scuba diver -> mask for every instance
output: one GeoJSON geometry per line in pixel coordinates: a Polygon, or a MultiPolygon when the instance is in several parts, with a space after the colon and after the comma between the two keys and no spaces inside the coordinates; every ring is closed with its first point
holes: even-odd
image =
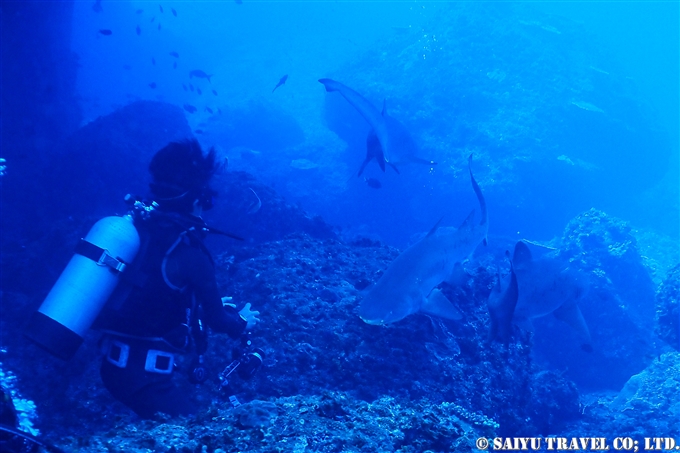
{"type": "Polygon", "coordinates": [[[236,368],[241,378],[250,378],[262,363],[264,351],[252,347],[249,337],[250,331],[258,321],[259,311],[252,311],[249,302],[239,310],[219,295],[213,260],[203,241],[208,233],[215,233],[240,238],[207,226],[201,217],[203,211],[212,208],[215,191],[208,185],[217,168],[214,148],[204,155],[198,142],[193,139],[169,144],[153,155],[149,168],[152,178],[149,201],[125,197],[132,209],[127,215],[106,217],[98,221],[76,247],[75,253],[39,309],[29,320],[25,333],[30,340],[59,358],[67,361],[74,356],[91,327],[103,332],[100,346],[104,356],[100,371],[104,385],[114,397],[143,418],[150,418],[158,411],[172,416],[193,414],[197,408],[190,388],[183,388],[174,378],[179,356],[193,350],[198,356],[185,385],[202,382],[206,377],[201,355],[207,350],[207,327],[241,341],[242,347],[235,349],[233,362],[220,378],[228,396],[232,397],[227,378],[236,368]]]}
{"type": "Polygon", "coordinates": [[[139,234],[139,249],[124,284],[119,285],[94,325],[104,333],[101,344],[104,355],[100,371],[103,383],[113,396],[143,418],[150,418],[158,411],[172,416],[194,414],[197,408],[190,391],[173,380],[178,355],[204,344],[204,322],[214,331],[224,333],[235,339],[247,334],[258,321],[259,311],[252,311],[249,302],[238,312],[233,305],[223,304],[216,282],[214,262],[203,241],[208,233],[216,230],[208,228],[201,218],[202,211],[211,209],[215,192],[208,185],[216,169],[214,148],[204,155],[197,140],[193,139],[169,144],[155,154],[150,163],[152,208],[138,201],[134,205],[143,207],[134,218],[134,225],[139,234]]]}

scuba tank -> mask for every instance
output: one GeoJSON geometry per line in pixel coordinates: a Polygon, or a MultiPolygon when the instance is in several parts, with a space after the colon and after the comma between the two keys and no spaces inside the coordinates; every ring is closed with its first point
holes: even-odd
{"type": "Polygon", "coordinates": [[[30,319],[25,333],[27,337],[57,357],[68,360],[73,356],[81,344],[86,333],[118,284],[121,275],[136,256],[140,247],[140,237],[134,225],[134,217],[129,214],[122,217],[112,216],[101,219],[93,226],[84,239],[80,240],[74,255],[39,309],[30,319]]]}

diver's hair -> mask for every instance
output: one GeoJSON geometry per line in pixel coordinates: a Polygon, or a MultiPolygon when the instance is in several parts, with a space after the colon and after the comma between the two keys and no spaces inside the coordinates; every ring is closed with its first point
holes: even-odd
{"type": "Polygon", "coordinates": [[[214,148],[210,149],[205,156],[198,142],[195,138],[170,143],[155,154],[150,162],[149,170],[153,179],[150,185],[151,191],[160,205],[173,210],[191,211],[196,194],[206,188],[216,170],[216,154],[214,148]]]}
{"type": "Polygon", "coordinates": [[[214,174],[216,169],[215,160],[215,151],[212,147],[205,156],[196,138],[170,143],[155,154],[149,166],[149,170],[153,178],[153,185],[165,187],[164,193],[158,195],[170,197],[177,196],[186,191],[201,188],[207,185],[214,174]],[[175,187],[174,193],[167,193],[171,185],[175,187]]]}

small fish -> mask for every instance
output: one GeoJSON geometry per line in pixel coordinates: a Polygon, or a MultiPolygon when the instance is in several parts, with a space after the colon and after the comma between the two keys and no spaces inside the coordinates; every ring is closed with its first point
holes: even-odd
{"type": "Polygon", "coordinates": [[[150,84],[149,82],[149,87],[153,89],[154,89],[158,86],[157,85],[155,82],[151,82],[150,84]]]}
{"type": "Polygon", "coordinates": [[[173,9],[175,8],[171,8],[172,13],[176,18],[177,16],[176,10],[173,9]]]}
{"type": "Polygon", "coordinates": [[[159,32],[161,29],[161,24],[159,23],[157,29],[158,27],[159,32]]]}
{"type": "Polygon", "coordinates": [[[184,84],[182,84],[182,88],[183,86],[184,91],[188,91],[188,89],[186,85],[184,84]]]}
{"type": "Polygon", "coordinates": [[[287,74],[282,77],[272,91],[272,93],[279,87],[285,84],[287,80],[288,76],[287,74]]]}
{"type": "Polygon", "coordinates": [[[112,35],[112,31],[109,29],[101,29],[100,28],[99,33],[103,35],[108,36],[112,35]]]}
{"type": "Polygon", "coordinates": [[[136,9],[136,14],[141,14],[143,13],[143,9],[138,9],[137,11],[136,9]]]}
{"type": "Polygon", "coordinates": [[[207,107],[205,107],[205,110],[211,114],[213,114],[213,110],[211,108],[207,107]]]}
{"type": "Polygon", "coordinates": [[[127,64],[125,64],[124,66],[123,64],[123,69],[127,70],[131,70],[132,69],[131,65],[127,64]]]}
{"type": "Polygon", "coordinates": [[[242,0],[235,0],[235,2],[236,4],[241,5],[243,3],[242,0]]]}
{"type": "Polygon", "coordinates": [[[174,51],[170,52],[169,51],[169,55],[176,58],[179,58],[179,56],[178,52],[174,51]]]}
{"type": "Polygon", "coordinates": [[[159,5],[159,9],[162,14],[164,11],[162,5],[159,5]]]}
{"type": "Polygon", "coordinates": [[[260,198],[258,196],[255,191],[251,188],[249,188],[254,195],[256,200],[250,203],[249,208],[248,206],[247,213],[249,214],[253,214],[259,211],[262,205],[260,198]]]}
{"type": "Polygon", "coordinates": [[[201,70],[191,70],[189,74],[190,78],[194,77],[201,78],[206,78],[210,84],[210,78],[214,75],[209,75],[203,71],[201,70]]]}
{"type": "Polygon", "coordinates": [[[156,65],[155,57],[154,59],[152,56],[152,64],[155,65],[156,65]]]}
{"type": "Polygon", "coordinates": [[[103,10],[102,6],[101,5],[101,0],[96,0],[93,6],[92,5],[92,10],[96,13],[102,12],[103,10]]]}
{"type": "Polygon", "coordinates": [[[177,62],[175,62],[177,61],[173,62],[173,69],[176,69],[177,67],[177,62]]]}
{"type": "Polygon", "coordinates": [[[364,180],[369,187],[376,189],[378,189],[382,187],[382,185],[380,181],[374,178],[368,178],[364,177],[364,180]]]}
{"type": "Polygon", "coordinates": [[[219,114],[222,115],[221,109],[217,108],[219,109],[217,109],[219,114]]]}
{"type": "Polygon", "coordinates": [[[152,24],[155,20],[155,16],[153,17],[152,18],[150,21],[152,24]]]}
{"type": "Polygon", "coordinates": [[[216,97],[218,95],[217,91],[213,89],[212,92],[216,97]]]}
{"type": "Polygon", "coordinates": [[[136,29],[136,33],[137,35],[141,35],[141,29],[139,25],[137,25],[136,29]]]}
{"type": "Polygon", "coordinates": [[[199,89],[197,86],[196,91],[200,96],[202,94],[202,90],[201,92],[200,87],[199,89]]]}
{"type": "Polygon", "coordinates": [[[192,84],[189,84],[189,87],[192,92],[194,91],[194,88],[192,84]]]}
{"type": "Polygon", "coordinates": [[[184,104],[183,107],[183,108],[190,113],[195,113],[197,110],[197,108],[193,106],[188,104],[184,104]]]}
{"type": "Polygon", "coordinates": [[[197,129],[193,132],[196,134],[203,134],[203,131],[201,129],[197,129]]]}

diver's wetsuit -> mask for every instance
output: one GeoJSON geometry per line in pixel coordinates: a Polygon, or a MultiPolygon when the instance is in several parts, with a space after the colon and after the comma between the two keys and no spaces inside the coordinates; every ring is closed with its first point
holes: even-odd
{"type": "Polygon", "coordinates": [[[197,310],[202,309],[204,321],[214,330],[236,338],[245,331],[246,321],[232,307],[223,307],[216,283],[214,264],[197,231],[186,231],[198,218],[189,216],[155,218],[135,222],[143,243],[133,267],[136,275],[144,278],[123,297],[119,308],[107,310],[99,319],[98,328],[105,332],[103,339],[104,358],[101,369],[101,376],[104,384],[114,397],[129,407],[142,417],[148,418],[158,411],[173,415],[185,415],[195,412],[196,406],[191,397],[192,392],[181,389],[172,379],[174,354],[186,351],[190,340],[189,326],[194,323],[197,310]]]}

